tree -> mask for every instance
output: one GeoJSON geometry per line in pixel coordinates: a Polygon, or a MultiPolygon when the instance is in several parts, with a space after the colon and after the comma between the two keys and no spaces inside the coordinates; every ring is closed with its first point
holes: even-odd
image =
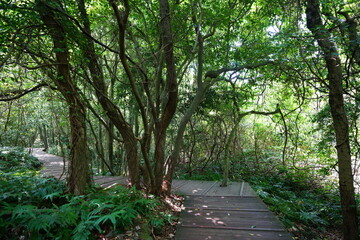
{"type": "MultiPolygon", "coordinates": [[[[76,194],[84,194],[91,182],[90,173],[90,163],[87,154],[86,123],[86,110],[78,92],[79,91],[71,75],[69,49],[67,45],[67,41],[66,32],[55,13],[49,9],[48,4],[41,0],[37,0],[36,3],[36,8],[50,35],[53,43],[53,49],[55,53],[55,64],[57,67],[57,76],[52,79],[54,83],[66,100],[69,108],[69,114],[71,133],[70,141],[71,146],[70,153],[70,161],[68,185],[70,192],[76,194]]],[[[60,3],[54,1],[55,5],[60,3]]]]}
{"type": "Polygon", "coordinates": [[[341,60],[335,43],[332,41],[330,32],[325,28],[321,18],[320,4],[318,0],[308,0],[306,10],[307,26],[314,36],[324,54],[323,58],[324,58],[328,72],[329,103],[335,131],[337,156],[338,160],[339,174],[339,184],[343,219],[344,239],[358,239],[358,222],[352,171],[351,154],[349,138],[349,126],[344,104],[343,77],[341,60]]]}

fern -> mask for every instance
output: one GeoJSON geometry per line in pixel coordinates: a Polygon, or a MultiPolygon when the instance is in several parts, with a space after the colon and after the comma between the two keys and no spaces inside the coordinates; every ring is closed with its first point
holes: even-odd
{"type": "Polygon", "coordinates": [[[75,225],[79,218],[76,209],[70,204],[65,204],[61,206],[57,212],[57,213],[59,224],[62,227],[67,227],[75,225]]]}
{"type": "Polygon", "coordinates": [[[106,215],[100,217],[95,223],[95,225],[96,225],[100,226],[100,224],[104,224],[104,223],[108,222],[109,219],[113,225],[114,229],[116,229],[117,220],[115,219],[119,218],[119,212],[113,212],[113,213],[106,215]]]}
{"type": "Polygon", "coordinates": [[[61,196],[63,193],[61,192],[49,192],[51,193],[44,194],[43,199],[47,200],[51,200],[49,201],[53,202],[55,196],[56,198],[61,196]]]}
{"type": "Polygon", "coordinates": [[[69,194],[65,194],[65,184],[54,179],[37,177],[35,171],[28,171],[24,165],[25,157],[18,154],[8,155],[12,157],[6,162],[0,154],[0,239],[18,239],[25,235],[28,239],[70,239],[81,240],[90,239],[105,233],[114,232],[114,234],[123,233],[125,230],[132,229],[140,223],[149,222],[151,226],[159,227],[163,225],[166,218],[159,213],[155,213],[160,201],[154,198],[150,199],[145,197],[143,193],[133,188],[129,189],[119,186],[114,187],[108,190],[99,190],[83,196],[74,196],[69,194]],[[4,164],[8,164],[10,160],[20,163],[18,167],[7,171],[2,171],[4,164]]]}
{"type": "Polygon", "coordinates": [[[95,215],[103,213],[105,213],[111,209],[115,208],[117,206],[113,204],[105,204],[101,203],[95,204],[93,202],[88,206],[91,207],[97,207],[91,211],[90,214],[91,215],[95,215]]]}
{"type": "Polygon", "coordinates": [[[85,222],[80,222],[73,231],[72,234],[73,239],[76,240],[87,240],[89,237],[91,233],[92,226],[94,225],[94,222],[90,221],[83,221],[85,222]]]}
{"type": "Polygon", "coordinates": [[[34,218],[31,218],[26,224],[30,232],[35,233],[41,232],[41,230],[45,231],[47,234],[52,229],[57,221],[56,217],[53,216],[57,216],[52,214],[50,210],[48,213],[44,212],[38,215],[34,218]]]}
{"type": "Polygon", "coordinates": [[[35,218],[36,216],[33,211],[36,207],[37,206],[29,205],[18,205],[20,206],[16,206],[13,210],[12,219],[24,219],[29,220],[27,219],[35,218]]]}

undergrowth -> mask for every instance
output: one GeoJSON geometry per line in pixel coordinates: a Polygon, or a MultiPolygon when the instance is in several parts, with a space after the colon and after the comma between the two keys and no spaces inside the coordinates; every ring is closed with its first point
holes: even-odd
{"type": "Polygon", "coordinates": [[[191,174],[191,175],[188,173],[184,171],[185,172],[178,172],[176,178],[178,179],[187,180],[191,180],[210,181],[219,181],[221,180],[223,176],[222,174],[211,169],[211,170],[192,171],[191,174]]]}
{"type": "MultiPolygon", "coordinates": [[[[161,232],[162,227],[173,220],[169,211],[162,206],[159,200],[151,196],[147,196],[133,188],[129,189],[122,186],[115,186],[106,190],[94,188],[88,195],[76,196],[66,193],[66,186],[61,182],[51,178],[40,178],[31,166],[38,166],[38,162],[24,153],[17,153],[16,157],[12,152],[5,155],[1,153],[0,172],[0,239],[71,239],[78,240],[108,238],[125,238],[125,235],[134,234],[133,229],[137,229],[138,239],[153,239],[154,232],[161,232]]],[[[136,237],[130,235],[130,239],[136,237]]]]}
{"type": "Polygon", "coordinates": [[[31,170],[38,170],[41,166],[42,165],[40,161],[31,155],[30,155],[20,148],[11,148],[1,151],[0,152],[0,170],[4,172],[18,171],[31,170]]]}
{"type": "Polygon", "coordinates": [[[312,172],[283,168],[278,171],[270,172],[265,175],[253,172],[243,172],[242,179],[250,183],[256,192],[269,207],[271,211],[275,212],[288,230],[298,239],[320,240],[341,239],[341,226],[342,222],[340,196],[337,189],[333,186],[327,186],[317,183],[312,176],[312,172]]]}

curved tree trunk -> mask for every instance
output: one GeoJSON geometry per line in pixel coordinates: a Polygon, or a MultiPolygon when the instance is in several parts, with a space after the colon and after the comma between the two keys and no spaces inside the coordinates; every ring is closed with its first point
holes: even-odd
{"type": "Polygon", "coordinates": [[[228,185],[228,181],[230,166],[231,161],[230,146],[233,141],[233,140],[238,129],[239,124],[242,118],[242,116],[235,124],[232,129],[228,138],[225,145],[225,150],[224,148],[225,154],[223,164],[223,177],[222,182],[220,186],[223,187],[229,186],[228,185]]]}
{"type": "MultiPolygon", "coordinates": [[[[88,59],[88,67],[91,74],[92,80],[92,84],[94,87],[99,102],[105,111],[110,120],[118,130],[123,138],[126,155],[127,165],[128,163],[129,178],[132,185],[136,186],[136,188],[140,188],[139,161],[137,150],[137,141],[131,127],[127,122],[124,117],[120,110],[109,98],[106,89],[103,72],[96,54],[93,40],[85,36],[87,41],[86,45],[82,47],[84,57],[88,59]]],[[[84,0],[79,0],[78,5],[81,15],[84,27],[88,34],[91,34],[90,23],[86,12],[84,0]]]]}
{"type": "Polygon", "coordinates": [[[46,2],[39,0],[37,2],[37,10],[49,33],[52,39],[53,43],[56,60],[57,72],[58,76],[53,80],[58,89],[65,98],[69,108],[69,114],[71,134],[70,138],[71,142],[70,155],[70,163],[68,185],[70,192],[78,195],[83,194],[90,185],[91,181],[90,172],[89,159],[87,155],[86,122],[86,110],[79,96],[77,87],[72,78],[70,73],[69,54],[65,30],[58,20],[55,14],[48,6],[46,2]]]}

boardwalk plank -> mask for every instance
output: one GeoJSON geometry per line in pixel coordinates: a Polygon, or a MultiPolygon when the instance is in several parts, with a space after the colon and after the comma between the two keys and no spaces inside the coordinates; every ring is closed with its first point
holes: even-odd
{"type": "Polygon", "coordinates": [[[291,239],[290,235],[286,232],[257,231],[253,230],[233,230],[223,229],[201,228],[186,228],[184,227],[177,230],[175,238],[177,240],[230,240],[234,239],[249,240],[286,240],[291,239]]]}
{"type": "Polygon", "coordinates": [[[222,184],[220,182],[216,182],[216,184],[205,194],[203,195],[210,196],[239,196],[241,189],[242,183],[240,182],[231,182],[227,187],[223,187],[219,186],[222,184]]]}
{"type": "Polygon", "coordinates": [[[216,182],[206,181],[189,181],[191,180],[187,181],[176,189],[175,192],[178,193],[188,195],[203,195],[207,192],[213,187],[216,182]]]}
{"type": "Polygon", "coordinates": [[[94,182],[104,188],[107,188],[116,185],[127,185],[128,183],[126,178],[125,177],[117,176],[108,176],[102,177],[104,176],[98,177],[100,176],[94,176],[94,182]]]}
{"type": "Polygon", "coordinates": [[[231,208],[240,210],[243,209],[263,209],[267,210],[267,206],[262,202],[260,198],[256,197],[242,197],[230,196],[232,197],[226,196],[211,197],[205,196],[186,196],[186,198],[185,203],[189,206],[197,207],[198,208],[220,208],[218,207],[227,208],[231,208]]]}
{"type": "Polygon", "coordinates": [[[174,190],[175,192],[181,187],[189,182],[189,180],[173,180],[172,185],[173,192],[174,190]]]}
{"type": "MultiPolygon", "coordinates": [[[[181,214],[185,216],[191,215],[189,217],[193,216],[198,217],[222,218],[231,216],[232,217],[236,218],[257,219],[264,220],[268,220],[272,221],[277,219],[273,214],[273,213],[267,210],[265,211],[248,211],[229,209],[207,209],[189,208],[185,208],[182,212],[181,214]]],[[[181,222],[184,223],[184,221],[181,222]]]]}
{"type": "Polygon", "coordinates": [[[248,183],[244,182],[244,185],[242,191],[241,196],[257,196],[257,194],[256,193],[248,183]]]}
{"type": "Polygon", "coordinates": [[[263,229],[267,229],[278,230],[283,231],[283,227],[276,218],[270,215],[263,212],[250,212],[210,211],[212,212],[206,211],[187,212],[185,211],[181,216],[182,220],[181,222],[181,226],[209,226],[207,227],[216,226],[225,226],[231,228],[246,228],[250,229],[252,228],[263,229]]]}

